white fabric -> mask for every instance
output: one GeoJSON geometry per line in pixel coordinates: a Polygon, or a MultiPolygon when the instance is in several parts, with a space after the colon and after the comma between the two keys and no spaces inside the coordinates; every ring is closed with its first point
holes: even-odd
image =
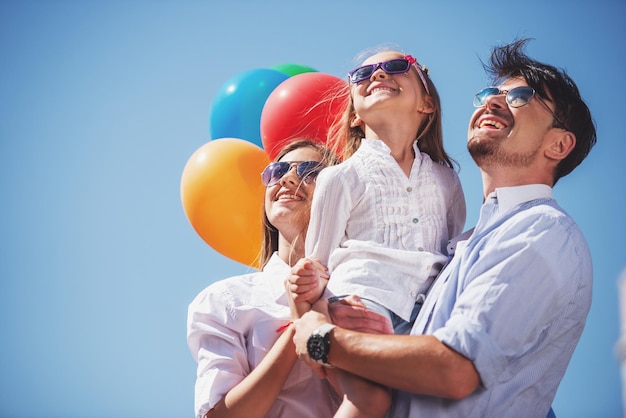
{"type": "MultiPolygon", "coordinates": [[[[280,335],[277,329],[289,321],[290,314],[283,283],[290,269],[275,253],[262,272],[233,277],[214,283],[202,291],[189,305],[187,336],[189,348],[198,365],[195,389],[195,416],[200,418],[220,401],[226,393],[245,378],[262,360],[280,335]]],[[[319,379],[306,364],[298,360],[292,370],[280,394],[268,414],[269,417],[308,417],[312,418],[331,417],[338,405],[338,400],[326,380],[319,379]]]]}
{"type": "Polygon", "coordinates": [[[325,169],[319,175],[313,200],[311,219],[306,240],[306,256],[319,260],[329,268],[331,275],[327,288],[335,295],[356,294],[381,304],[408,321],[419,294],[425,294],[433,280],[447,260],[446,247],[449,239],[462,231],[465,221],[465,202],[460,182],[455,171],[443,165],[435,163],[414,144],[415,159],[408,178],[390,154],[390,150],[383,141],[363,139],[358,151],[343,163],[325,169]]]}

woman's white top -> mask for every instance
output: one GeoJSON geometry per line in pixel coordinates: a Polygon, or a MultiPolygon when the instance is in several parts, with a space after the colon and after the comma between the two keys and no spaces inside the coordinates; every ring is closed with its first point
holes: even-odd
{"type": "MultiPolygon", "coordinates": [[[[223,398],[227,392],[240,382],[260,363],[281,334],[276,330],[290,320],[290,312],[283,282],[291,268],[275,254],[262,271],[229,278],[212,284],[201,292],[189,305],[188,316],[187,338],[190,351],[198,364],[195,388],[195,416],[200,418],[223,398]]],[[[332,417],[340,401],[326,380],[319,379],[306,364],[298,360],[294,366],[283,388],[267,416],[288,418],[295,417],[332,417]]]]}

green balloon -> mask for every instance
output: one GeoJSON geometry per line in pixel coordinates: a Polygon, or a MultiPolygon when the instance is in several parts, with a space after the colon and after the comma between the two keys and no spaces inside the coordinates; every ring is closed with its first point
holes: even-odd
{"type": "Polygon", "coordinates": [[[279,71],[291,77],[298,74],[310,72],[317,72],[317,70],[311,67],[293,63],[287,63],[283,64],[279,64],[270,68],[279,71]]]}

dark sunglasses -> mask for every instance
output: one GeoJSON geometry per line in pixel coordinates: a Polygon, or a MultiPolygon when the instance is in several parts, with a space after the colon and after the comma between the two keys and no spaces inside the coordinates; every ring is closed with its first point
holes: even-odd
{"type": "MultiPolygon", "coordinates": [[[[526,86],[521,86],[508,90],[501,90],[496,87],[489,87],[480,91],[474,96],[473,105],[478,108],[485,106],[488,97],[505,94],[506,103],[513,108],[518,108],[526,105],[536,96],[536,92],[532,87],[526,86]]],[[[537,96],[538,101],[550,112],[555,120],[565,129],[566,126],[556,115],[544,101],[543,99],[537,96]]]]}
{"type": "Polygon", "coordinates": [[[359,67],[353,70],[348,73],[349,81],[354,84],[355,84],[370,78],[375,71],[379,68],[383,70],[387,74],[400,74],[408,72],[412,65],[414,64],[427,93],[430,94],[429,89],[421,68],[414,57],[407,55],[402,58],[394,59],[374,64],[370,64],[359,67]]]}
{"type": "Polygon", "coordinates": [[[313,183],[316,179],[318,175],[325,166],[322,162],[316,161],[288,162],[280,161],[278,162],[273,162],[266,167],[261,174],[263,184],[268,187],[273,186],[279,182],[291,169],[294,165],[296,168],[296,172],[300,179],[307,184],[313,183]]]}

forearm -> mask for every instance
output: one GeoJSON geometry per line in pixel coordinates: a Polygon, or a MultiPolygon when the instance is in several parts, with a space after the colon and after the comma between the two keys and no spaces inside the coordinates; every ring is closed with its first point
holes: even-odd
{"type": "Polygon", "coordinates": [[[223,417],[265,417],[281,391],[287,378],[297,359],[293,342],[293,327],[289,326],[278,339],[264,358],[255,369],[238,384],[230,390],[218,404],[204,416],[208,418],[223,417]]]}
{"type": "Polygon", "coordinates": [[[461,399],[472,393],[480,383],[479,376],[471,361],[448,347],[432,336],[384,335],[366,334],[335,327],[331,335],[329,362],[334,366],[390,387],[413,393],[455,399],[461,399]]]}

